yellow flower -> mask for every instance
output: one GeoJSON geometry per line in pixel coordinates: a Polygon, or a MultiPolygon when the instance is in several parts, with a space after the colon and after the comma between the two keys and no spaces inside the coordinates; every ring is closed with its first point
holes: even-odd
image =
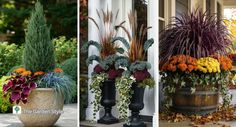
{"type": "Polygon", "coordinates": [[[220,64],[217,59],[216,59],[209,57],[203,57],[205,58],[201,58],[197,60],[197,64],[198,70],[204,73],[213,73],[211,72],[217,73],[215,72],[220,72],[220,64]]]}

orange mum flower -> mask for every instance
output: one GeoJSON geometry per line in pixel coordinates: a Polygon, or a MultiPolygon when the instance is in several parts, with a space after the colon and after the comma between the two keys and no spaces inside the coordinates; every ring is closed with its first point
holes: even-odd
{"type": "Polygon", "coordinates": [[[216,58],[219,62],[220,64],[220,69],[224,71],[230,71],[232,68],[232,61],[229,57],[225,56],[218,56],[216,55],[212,57],[216,58]]]}
{"type": "Polygon", "coordinates": [[[187,65],[184,63],[180,63],[179,65],[178,63],[178,67],[181,71],[185,71],[187,69],[187,65]]]}
{"type": "Polygon", "coordinates": [[[176,71],[178,69],[181,71],[192,72],[190,71],[196,70],[197,66],[197,59],[187,55],[175,55],[177,56],[172,56],[167,62],[162,65],[161,70],[164,71],[176,71]]]}
{"type": "Polygon", "coordinates": [[[14,70],[14,72],[18,73],[22,73],[27,70],[24,68],[18,68],[14,70]]]}
{"type": "Polygon", "coordinates": [[[34,75],[36,76],[40,76],[46,74],[42,71],[37,71],[39,72],[35,72],[34,75]]]}
{"type": "Polygon", "coordinates": [[[60,73],[64,71],[60,68],[55,68],[54,71],[56,73],[60,73]]]}
{"type": "Polygon", "coordinates": [[[30,71],[25,71],[20,74],[23,76],[28,76],[32,74],[32,72],[30,71]]]}

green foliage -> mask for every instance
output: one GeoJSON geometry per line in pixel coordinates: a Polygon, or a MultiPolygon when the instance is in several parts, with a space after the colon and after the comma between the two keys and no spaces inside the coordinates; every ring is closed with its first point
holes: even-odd
{"type": "Polygon", "coordinates": [[[73,90],[75,87],[75,82],[66,75],[62,73],[56,73],[52,72],[50,73],[49,73],[43,76],[38,82],[38,87],[41,88],[52,88],[56,91],[57,95],[56,95],[59,99],[62,96],[64,96],[65,102],[67,103],[71,102],[72,94],[73,90]]]}
{"type": "Polygon", "coordinates": [[[95,120],[96,118],[96,112],[98,112],[100,108],[101,95],[101,91],[100,87],[101,87],[103,81],[105,81],[108,77],[109,76],[105,73],[100,73],[102,74],[95,74],[92,76],[92,80],[90,90],[93,91],[91,92],[95,94],[95,98],[93,102],[92,101],[93,107],[93,116],[95,120]]]}
{"type": "Polygon", "coordinates": [[[9,101],[7,96],[6,98],[2,96],[4,95],[3,94],[2,89],[4,82],[10,77],[8,76],[3,76],[0,80],[0,113],[10,113],[12,109],[12,105],[13,106],[9,101]]]}
{"type": "Polygon", "coordinates": [[[228,107],[230,103],[231,99],[229,95],[228,89],[228,85],[230,81],[228,76],[230,72],[224,71],[225,72],[217,73],[196,73],[172,72],[161,72],[160,75],[162,76],[161,81],[164,85],[163,90],[166,95],[167,99],[165,106],[168,108],[170,105],[171,98],[174,94],[178,88],[189,87],[191,88],[191,92],[193,93],[196,91],[196,87],[198,86],[209,87],[210,85],[210,89],[213,91],[218,91],[221,93],[223,100],[223,107],[228,107]]]}
{"type": "Polygon", "coordinates": [[[51,41],[50,36],[50,29],[47,27],[46,20],[43,13],[43,8],[42,6],[38,1],[35,5],[35,11],[34,9],[32,13],[28,24],[27,29],[25,40],[24,60],[24,65],[26,69],[32,71],[32,72],[41,71],[47,72],[52,71],[55,67],[55,62],[53,44],[51,41]]]}
{"type": "Polygon", "coordinates": [[[135,81],[134,77],[127,76],[123,76],[120,78],[116,79],[116,88],[118,92],[120,99],[118,102],[119,118],[122,119],[123,119],[128,122],[129,105],[131,102],[132,95],[133,91],[131,89],[132,85],[135,81]]]}
{"type": "Polygon", "coordinates": [[[1,65],[0,73],[0,77],[7,74],[7,73],[13,66],[20,65],[22,61],[22,47],[18,46],[14,44],[9,44],[6,42],[0,42],[0,67],[1,65]]]}
{"type": "Polygon", "coordinates": [[[144,44],[144,51],[146,51],[147,52],[150,47],[151,47],[154,42],[154,39],[148,39],[144,44]]]}
{"type": "Polygon", "coordinates": [[[137,85],[140,87],[146,88],[144,87],[148,86],[150,86],[148,87],[153,88],[155,84],[155,80],[152,78],[147,78],[145,79],[137,85]]]}
{"type": "Polygon", "coordinates": [[[91,40],[89,41],[82,46],[81,51],[83,52],[87,52],[90,45],[92,45],[96,47],[100,52],[102,48],[101,44],[98,43],[98,42],[91,40]]]}
{"type": "Polygon", "coordinates": [[[68,77],[69,75],[71,79],[75,81],[76,85],[75,86],[72,90],[72,101],[70,102],[75,103],[77,102],[77,58],[71,58],[69,59],[68,59],[62,63],[61,67],[64,73],[68,75],[68,77]]]}
{"type": "Polygon", "coordinates": [[[138,70],[150,69],[151,68],[151,64],[149,62],[145,61],[136,61],[134,62],[130,65],[129,70],[132,72],[134,72],[138,70]]]}
{"type": "Polygon", "coordinates": [[[70,58],[76,58],[77,56],[77,40],[76,38],[72,38],[68,39],[64,36],[60,36],[57,38],[53,39],[53,43],[55,48],[55,55],[56,63],[60,63],[59,64],[66,60],[70,58]]]}
{"type": "MultiPolygon", "coordinates": [[[[30,11],[34,8],[34,4],[37,0],[0,0],[0,8],[1,12],[0,17],[0,33],[7,33],[7,31],[14,32],[14,34],[11,34],[8,41],[11,43],[16,43],[20,44],[24,42],[24,40],[26,24],[30,15],[30,11]]],[[[38,0],[39,1],[43,4],[45,9],[45,13],[47,20],[48,24],[52,24],[51,27],[52,36],[55,37],[62,35],[64,35],[69,38],[72,37],[76,37],[77,33],[77,1],[64,1],[52,0],[48,1],[42,0],[38,0]]]]}
{"type": "Polygon", "coordinates": [[[61,64],[61,67],[64,73],[70,76],[73,80],[77,82],[77,58],[71,58],[69,59],[68,59],[61,64]]]}

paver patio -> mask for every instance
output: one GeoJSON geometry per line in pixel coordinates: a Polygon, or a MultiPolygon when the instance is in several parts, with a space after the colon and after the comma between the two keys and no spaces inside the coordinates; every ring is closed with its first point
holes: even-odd
{"type": "MultiPolygon", "coordinates": [[[[60,117],[57,122],[53,127],[77,127],[77,104],[68,104],[66,105],[65,105],[63,110],[64,112],[60,117]]],[[[12,114],[0,114],[0,127],[24,127],[24,126],[19,120],[17,116],[12,114]]]]}

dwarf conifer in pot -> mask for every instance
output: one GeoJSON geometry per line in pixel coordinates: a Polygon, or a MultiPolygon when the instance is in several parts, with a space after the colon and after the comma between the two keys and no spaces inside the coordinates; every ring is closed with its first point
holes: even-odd
{"type": "Polygon", "coordinates": [[[25,126],[52,126],[57,121],[61,114],[63,109],[64,101],[70,101],[72,88],[74,88],[75,83],[68,77],[64,75],[63,70],[59,68],[55,68],[54,49],[53,45],[50,38],[50,30],[46,23],[46,20],[43,14],[43,7],[40,2],[36,2],[35,7],[32,12],[27,28],[25,40],[24,58],[23,63],[24,67],[15,69],[10,76],[6,81],[3,86],[3,92],[7,98],[9,94],[9,98],[10,102],[19,105],[22,109],[22,113],[18,115],[20,120],[22,121],[25,126]]]}

